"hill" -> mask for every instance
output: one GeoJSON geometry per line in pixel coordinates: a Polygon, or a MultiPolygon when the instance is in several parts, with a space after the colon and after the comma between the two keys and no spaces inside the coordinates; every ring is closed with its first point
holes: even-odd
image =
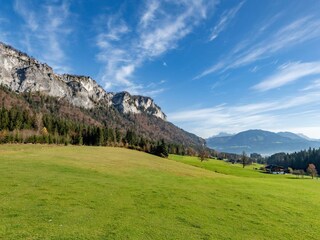
{"type": "MultiPolygon", "coordinates": [[[[0,90],[0,106],[7,111],[15,107],[21,111],[26,111],[33,117],[41,118],[45,115],[50,115],[50,117],[60,118],[78,124],[84,124],[104,128],[108,128],[115,132],[117,128],[124,137],[128,131],[132,131],[137,135],[149,141],[157,142],[163,139],[168,143],[182,145],[186,147],[198,147],[202,145],[204,140],[175,126],[166,120],[166,116],[158,105],[149,97],[131,95],[127,92],[123,92],[117,93],[107,92],[92,79],[90,77],[65,74],[55,74],[51,67],[6,44],[0,42],[0,85],[2,86],[0,90]]],[[[68,135],[76,135],[75,138],[83,138],[79,132],[68,133],[68,135]]],[[[0,127],[0,131],[9,129],[0,127]]],[[[32,129],[39,132],[42,129],[32,129]]],[[[44,122],[44,127],[49,128],[44,122]]]]}
{"type": "Polygon", "coordinates": [[[294,140],[303,141],[307,139],[308,140],[307,138],[301,136],[301,135],[289,132],[278,132],[277,135],[281,135],[280,136],[288,138],[294,140]]]}
{"type": "Polygon", "coordinates": [[[318,239],[320,232],[320,223],[315,212],[319,208],[320,186],[317,181],[309,178],[301,179],[288,175],[280,176],[262,174],[248,166],[244,169],[236,164],[229,164],[222,161],[212,160],[202,163],[196,158],[172,155],[168,160],[141,152],[126,149],[103,147],[36,145],[0,145],[0,194],[1,198],[0,213],[0,239],[14,240],[25,239],[220,239],[318,239]]]}
{"type": "Polygon", "coordinates": [[[296,134],[288,132],[282,132],[276,133],[267,131],[259,130],[248,130],[231,136],[215,137],[208,138],[206,141],[208,146],[216,150],[224,152],[237,153],[239,154],[243,151],[250,153],[258,153],[268,155],[279,152],[292,152],[297,151],[311,147],[320,147],[320,142],[306,139],[296,134]]]}

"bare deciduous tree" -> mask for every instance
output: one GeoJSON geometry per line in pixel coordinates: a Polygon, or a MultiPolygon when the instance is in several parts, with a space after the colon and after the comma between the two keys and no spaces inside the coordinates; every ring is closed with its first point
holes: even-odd
{"type": "Polygon", "coordinates": [[[309,164],[307,170],[307,171],[312,178],[312,179],[317,176],[317,170],[314,164],[309,164]]]}
{"type": "Polygon", "coordinates": [[[206,159],[210,156],[209,155],[207,151],[204,146],[200,149],[198,156],[198,157],[200,160],[202,162],[206,160],[208,160],[206,159]]]}
{"type": "Polygon", "coordinates": [[[244,152],[246,151],[243,151],[241,157],[241,161],[243,168],[247,165],[249,164],[249,159],[246,153],[244,152]]]}

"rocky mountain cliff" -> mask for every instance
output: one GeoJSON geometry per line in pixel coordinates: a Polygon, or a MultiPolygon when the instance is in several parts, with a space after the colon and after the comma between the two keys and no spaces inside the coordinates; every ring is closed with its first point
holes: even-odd
{"type": "Polygon", "coordinates": [[[13,91],[20,93],[33,92],[40,92],[50,96],[65,100],[78,107],[90,109],[100,105],[114,106],[120,113],[131,113],[138,114],[143,112],[157,117],[166,121],[166,116],[151,98],[142,96],[132,96],[126,92],[115,93],[107,92],[90,77],[65,74],[61,75],[54,73],[52,68],[46,64],[41,63],[35,59],[15,49],[10,46],[0,42],[0,83],[13,91]]]}
{"type": "Polygon", "coordinates": [[[63,119],[67,119],[75,123],[82,123],[91,126],[97,126],[110,129],[118,129],[124,135],[129,131],[133,131],[139,136],[149,141],[154,142],[163,140],[169,143],[178,144],[186,148],[191,147],[196,149],[200,147],[204,144],[204,140],[193,134],[187,132],[171,123],[166,120],[166,116],[151,98],[142,96],[133,96],[126,92],[115,93],[107,92],[92,79],[89,77],[64,74],[60,75],[53,72],[52,68],[46,64],[41,63],[35,59],[5,44],[0,43],[0,106],[7,109],[16,108],[22,111],[28,111],[32,115],[48,115],[63,119]]]}

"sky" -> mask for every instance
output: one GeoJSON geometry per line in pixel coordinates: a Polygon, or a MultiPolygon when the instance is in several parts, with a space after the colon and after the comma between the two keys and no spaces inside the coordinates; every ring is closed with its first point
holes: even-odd
{"type": "Polygon", "coordinates": [[[249,129],[262,129],[272,131],[288,131],[304,134],[313,138],[320,138],[320,0],[314,0],[245,0],[241,1],[227,0],[177,0],[173,1],[139,0],[116,1],[84,0],[0,0],[0,40],[50,65],[58,73],[67,73],[90,76],[109,92],[123,91],[152,97],[167,115],[169,121],[186,130],[205,138],[222,132],[235,133],[249,129]]]}

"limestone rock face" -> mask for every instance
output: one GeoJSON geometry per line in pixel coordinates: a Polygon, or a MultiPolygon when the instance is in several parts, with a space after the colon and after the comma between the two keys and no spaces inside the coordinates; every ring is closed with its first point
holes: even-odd
{"type": "Polygon", "coordinates": [[[151,98],[147,97],[139,96],[132,96],[127,92],[121,92],[115,94],[112,99],[113,104],[120,112],[125,113],[140,113],[144,112],[150,115],[153,115],[162,119],[166,119],[166,116],[161,110],[154,102],[151,98]]]}
{"type": "Polygon", "coordinates": [[[119,111],[123,113],[131,113],[135,114],[144,113],[166,120],[166,116],[151,98],[142,96],[132,96],[127,92],[113,93],[107,92],[92,79],[90,77],[65,74],[61,75],[54,73],[52,68],[46,64],[41,63],[35,59],[7,45],[0,42],[0,85],[4,85],[13,91],[20,93],[29,92],[39,92],[53,97],[62,98],[79,107],[88,108],[93,108],[101,104],[105,104],[109,106],[113,106],[119,111]]]}

